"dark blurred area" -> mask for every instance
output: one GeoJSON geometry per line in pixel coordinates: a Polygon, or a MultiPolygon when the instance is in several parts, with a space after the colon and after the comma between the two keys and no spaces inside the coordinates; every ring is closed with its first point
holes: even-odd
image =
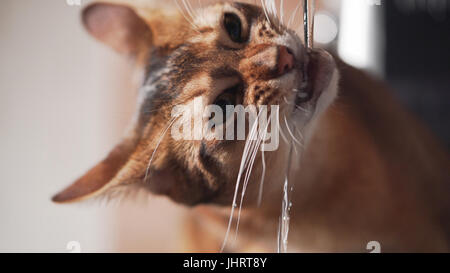
{"type": "Polygon", "coordinates": [[[429,128],[441,139],[450,151],[450,1],[444,0],[383,0],[386,42],[385,50],[385,73],[386,79],[394,89],[398,98],[423,121],[428,124],[429,128]]]}

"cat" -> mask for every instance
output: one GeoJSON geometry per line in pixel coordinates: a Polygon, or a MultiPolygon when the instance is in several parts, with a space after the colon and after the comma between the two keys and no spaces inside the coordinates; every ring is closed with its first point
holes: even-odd
{"type": "MultiPolygon", "coordinates": [[[[82,17],[84,26],[94,38],[132,59],[145,75],[132,128],[108,156],[70,186],[53,197],[55,203],[68,203],[127,189],[141,189],[164,196],[192,208],[184,229],[186,233],[185,251],[212,252],[274,252],[281,246],[277,238],[286,171],[290,187],[287,191],[291,199],[288,252],[364,252],[369,241],[378,241],[383,252],[448,252],[450,245],[449,201],[450,187],[450,160],[446,152],[428,131],[396,102],[385,85],[321,49],[307,50],[295,32],[281,23],[267,8],[239,2],[216,3],[187,13],[114,2],[97,2],[84,7],[82,17]],[[180,116],[173,116],[173,107],[190,103],[197,98],[202,98],[202,105],[235,106],[278,106],[278,122],[282,138],[276,150],[264,152],[261,136],[257,141],[190,139],[174,140],[170,131],[180,116]]],[[[215,130],[235,121],[235,115],[223,115],[223,124],[215,123],[215,130]]],[[[199,116],[199,120],[207,124],[210,117],[199,116]]]]}

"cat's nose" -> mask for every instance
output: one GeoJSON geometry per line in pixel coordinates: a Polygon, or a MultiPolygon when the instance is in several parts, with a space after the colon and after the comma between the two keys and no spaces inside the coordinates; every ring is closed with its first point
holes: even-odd
{"type": "Polygon", "coordinates": [[[288,48],[284,46],[278,46],[278,51],[277,72],[277,76],[279,77],[289,72],[293,69],[294,65],[294,57],[291,50],[288,48]]]}

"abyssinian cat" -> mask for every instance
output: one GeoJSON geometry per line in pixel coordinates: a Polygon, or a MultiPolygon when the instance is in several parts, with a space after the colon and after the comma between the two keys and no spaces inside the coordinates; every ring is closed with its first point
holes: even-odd
{"type": "MultiPolygon", "coordinates": [[[[188,251],[276,251],[285,174],[288,169],[289,193],[291,202],[288,252],[364,252],[369,241],[379,241],[383,252],[409,251],[446,252],[450,247],[450,161],[446,152],[424,127],[401,108],[384,85],[322,50],[306,50],[300,39],[265,8],[236,2],[218,3],[201,8],[189,16],[181,12],[120,3],[97,2],[85,7],[82,16],[84,25],[92,36],[135,61],[145,72],[136,116],[131,130],[106,158],[67,188],[53,197],[53,201],[60,203],[74,202],[124,189],[136,188],[163,195],[192,208],[185,227],[188,251]],[[174,139],[170,130],[181,116],[172,116],[175,105],[186,105],[202,98],[200,107],[216,105],[223,109],[229,106],[278,106],[278,121],[271,120],[272,124],[279,125],[282,137],[276,150],[263,151],[262,137],[249,141],[250,125],[246,132],[247,140],[227,139],[174,139]]],[[[237,115],[224,115],[222,122],[214,124],[214,130],[233,122],[237,115]]],[[[192,118],[208,124],[210,117],[194,111],[192,118]]]]}

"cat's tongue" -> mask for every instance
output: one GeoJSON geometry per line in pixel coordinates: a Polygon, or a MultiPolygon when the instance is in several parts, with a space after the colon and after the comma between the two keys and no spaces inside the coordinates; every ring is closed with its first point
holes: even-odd
{"type": "Polygon", "coordinates": [[[300,88],[295,101],[296,105],[301,105],[308,102],[312,102],[315,103],[326,88],[329,85],[331,78],[335,65],[333,58],[329,53],[324,50],[320,49],[314,49],[307,53],[308,58],[307,62],[305,80],[300,88]]]}

